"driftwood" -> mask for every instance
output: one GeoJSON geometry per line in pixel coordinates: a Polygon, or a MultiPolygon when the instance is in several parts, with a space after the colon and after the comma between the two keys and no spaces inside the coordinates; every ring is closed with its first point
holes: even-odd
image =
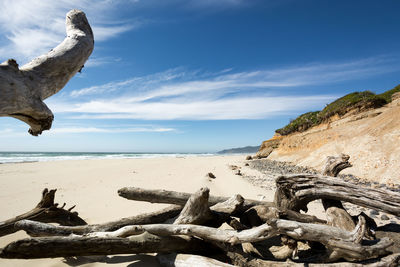
{"type": "MultiPolygon", "coordinates": [[[[335,226],[345,230],[350,230],[355,228],[355,224],[350,214],[346,210],[340,200],[326,199],[322,199],[322,203],[326,213],[327,220],[329,225],[335,226]]],[[[336,157],[332,156],[327,157],[326,163],[322,172],[322,175],[337,177],[340,171],[352,166],[349,162],[349,155],[342,154],[336,157]]]]}
{"type": "MultiPolygon", "coordinates": [[[[191,195],[190,193],[178,192],[174,191],[162,190],[152,190],[140,188],[132,187],[125,187],[118,190],[118,195],[127,199],[140,201],[144,201],[152,203],[162,203],[179,205],[184,206],[191,195]]],[[[257,205],[261,205],[274,206],[274,203],[262,201],[253,200],[245,199],[243,206],[243,211],[253,206],[257,205]]],[[[211,206],[221,202],[227,201],[230,198],[226,197],[219,197],[210,195],[209,198],[209,205],[211,206]]]]}
{"type": "Polygon", "coordinates": [[[336,263],[311,263],[294,262],[290,260],[283,262],[270,260],[266,260],[253,257],[236,252],[228,252],[227,255],[235,266],[248,267],[305,267],[305,266],[312,267],[362,267],[366,266],[371,267],[398,267],[400,263],[400,254],[394,254],[383,257],[378,260],[370,260],[359,263],[342,262],[336,263]]]}
{"type": "Polygon", "coordinates": [[[64,41],[45,55],[40,56],[20,68],[15,60],[11,59],[5,62],[0,64],[0,116],[10,116],[21,120],[30,125],[29,133],[36,136],[42,133],[42,131],[50,129],[54,117],[52,112],[46,105],[43,100],[53,95],[63,88],[68,81],[81,69],[93,50],[94,44],[93,33],[85,15],[82,11],[76,10],[72,10],[66,16],[66,30],[67,36],[64,41]]]}
{"type": "MultiPolygon", "coordinates": [[[[365,229],[365,220],[361,219],[356,228],[351,232],[327,225],[303,223],[278,219],[251,229],[240,231],[216,229],[216,228],[198,225],[151,224],[145,225],[133,225],[124,227],[112,232],[96,232],[88,234],[86,238],[97,238],[101,239],[120,238],[128,237],[142,234],[146,232],[158,236],[169,236],[184,235],[194,237],[198,237],[206,241],[227,243],[231,245],[252,242],[258,242],[280,234],[286,235],[297,240],[317,241],[322,243],[331,251],[330,256],[326,261],[331,261],[343,258],[350,261],[364,260],[388,254],[387,247],[391,246],[393,242],[385,238],[374,244],[370,245],[362,245],[361,242],[365,229]]],[[[20,223],[19,228],[31,233],[43,234],[44,229],[51,228],[56,230],[59,226],[46,225],[42,223],[29,221],[24,221],[20,223]]],[[[8,245],[5,249],[11,254],[17,245],[13,244],[10,248],[8,245]]],[[[22,243],[25,247],[36,243],[33,241],[22,243]]],[[[90,248],[92,254],[95,248],[90,248]]],[[[139,253],[146,253],[149,251],[142,251],[139,253]]],[[[68,244],[63,243],[65,247],[68,244]]],[[[100,252],[94,255],[101,254],[100,252]]]]}
{"type": "Polygon", "coordinates": [[[79,217],[77,212],[72,212],[72,210],[75,206],[68,209],[64,209],[65,203],[62,207],[58,207],[58,203],[54,203],[54,201],[56,190],[49,190],[45,188],[42,193],[42,198],[35,208],[25,213],[15,217],[2,222],[0,222],[0,236],[8,235],[17,231],[18,230],[14,228],[14,224],[19,221],[27,219],[41,222],[54,223],[58,223],[62,225],[66,225],[70,226],[75,225],[85,225],[86,223],[83,219],[79,217]]]}
{"type": "MultiPolygon", "coordinates": [[[[120,219],[120,220],[113,221],[101,224],[97,224],[76,226],[55,226],[48,224],[42,224],[41,226],[43,227],[42,231],[28,232],[28,234],[33,234],[36,236],[51,236],[55,235],[62,236],[67,236],[72,234],[79,235],[84,235],[92,232],[113,231],[128,225],[141,224],[151,224],[162,223],[178,215],[183,208],[180,206],[172,205],[159,211],[148,213],[120,219]]],[[[26,220],[21,220],[14,224],[15,231],[20,230],[29,229],[29,226],[25,226],[32,221],[26,220]]]]}
{"type": "Polygon", "coordinates": [[[240,220],[244,225],[251,226],[258,226],[271,220],[281,218],[279,219],[284,219],[308,223],[320,223],[324,224],[328,223],[324,220],[320,219],[315,216],[300,213],[295,211],[289,210],[280,210],[275,207],[266,206],[262,205],[257,205],[249,209],[241,215],[240,220]]]}
{"type": "Polygon", "coordinates": [[[400,194],[389,190],[372,188],[354,184],[343,181],[337,178],[313,174],[296,174],[292,175],[279,176],[276,181],[277,185],[277,190],[275,196],[275,202],[277,206],[283,209],[289,209],[297,211],[302,210],[307,211],[307,204],[311,201],[318,199],[331,199],[349,202],[361,206],[382,211],[396,216],[400,216],[400,194]]]}
{"type": "Polygon", "coordinates": [[[78,256],[101,255],[127,254],[144,253],[170,253],[174,252],[183,253],[193,253],[205,255],[211,250],[215,249],[212,245],[208,244],[201,240],[194,238],[171,236],[155,236],[144,232],[142,235],[126,238],[115,237],[109,238],[87,237],[78,236],[58,237],[42,237],[18,240],[9,244],[4,248],[0,250],[0,258],[16,258],[25,259],[63,257],[78,256]]]}
{"type": "Polygon", "coordinates": [[[209,189],[207,188],[202,188],[192,195],[188,200],[186,204],[178,217],[174,222],[174,224],[204,224],[214,218],[208,205],[209,189]]]}

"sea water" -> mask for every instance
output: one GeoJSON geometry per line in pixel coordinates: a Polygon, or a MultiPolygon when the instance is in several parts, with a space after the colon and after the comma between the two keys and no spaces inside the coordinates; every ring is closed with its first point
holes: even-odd
{"type": "Polygon", "coordinates": [[[71,160],[103,159],[118,159],[141,158],[173,157],[201,156],[210,156],[214,154],[210,153],[134,153],[102,152],[0,152],[0,163],[14,163],[27,162],[48,161],[71,160]]]}

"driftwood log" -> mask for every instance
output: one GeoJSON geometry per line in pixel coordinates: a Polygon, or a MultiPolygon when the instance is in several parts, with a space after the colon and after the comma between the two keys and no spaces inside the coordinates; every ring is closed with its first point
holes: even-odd
{"type": "MultiPolygon", "coordinates": [[[[127,199],[140,201],[144,201],[152,203],[162,203],[180,205],[184,206],[192,194],[188,193],[180,192],[165,190],[152,190],[140,188],[132,187],[125,187],[118,190],[118,194],[122,197],[127,199]]],[[[246,199],[245,198],[242,211],[247,209],[253,206],[258,205],[275,206],[274,203],[269,202],[246,199]]],[[[226,197],[213,196],[211,194],[209,197],[209,205],[211,206],[221,202],[227,201],[230,198],[226,197]]]]}
{"type": "Polygon", "coordinates": [[[27,219],[42,222],[53,223],[57,223],[63,225],[71,226],[76,225],[86,225],[86,223],[83,219],[79,217],[77,212],[72,212],[72,210],[75,206],[68,209],[64,209],[65,203],[62,207],[58,207],[58,204],[54,202],[56,190],[49,190],[45,188],[42,193],[42,199],[32,210],[20,215],[2,222],[0,222],[0,236],[8,235],[17,231],[14,225],[18,221],[27,219]]]}
{"type": "MultiPolygon", "coordinates": [[[[159,211],[137,215],[131,217],[123,218],[119,220],[109,222],[101,224],[84,225],[76,226],[66,226],[60,225],[55,228],[51,225],[44,224],[41,226],[45,227],[42,232],[28,232],[28,234],[32,234],[36,236],[67,236],[72,234],[79,235],[84,235],[93,232],[113,231],[128,225],[143,224],[150,224],[163,223],[168,220],[174,217],[178,216],[183,207],[180,206],[172,205],[159,211]]],[[[25,226],[26,222],[30,222],[29,220],[25,220],[21,219],[21,220],[15,223],[14,226],[15,231],[20,230],[29,229],[29,227],[25,226]]]]}
{"type": "Polygon", "coordinates": [[[307,204],[312,201],[318,199],[330,199],[348,202],[361,206],[382,211],[396,216],[400,216],[400,194],[389,190],[373,188],[347,182],[337,178],[313,174],[296,174],[292,175],[286,175],[278,177],[276,181],[277,185],[277,190],[275,196],[275,204],[282,209],[288,209],[297,211],[302,210],[307,211],[307,204]]]}
{"type": "Polygon", "coordinates": [[[30,126],[29,133],[35,136],[41,134],[43,130],[47,130],[51,128],[52,122],[54,117],[52,112],[46,105],[43,100],[53,95],[63,88],[68,81],[81,69],[93,50],[94,44],[94,40],[92,30],[84,13],[78,10],[71,10],[66,16],[66,28],[67,36],[63,42],[46,54],[35,59],[20,68],[15,60],[11,59],[5,62],[0,64],[0,116],[10,116],[23,121],[30,126]]]}
{"type": "MultiPolygon", "coordinates": [[[[279,219],[273,221],[269,224],[265,224],[251,229],[240,231],[215,229],[217,228],[198,225],[151,224],[147,225],[133,225],[124,227],[112,232],[96,232],[86,235],[85,238],[74,236],[64,238],[62,243],[58,243],[57,239],[32,238],[19,243],[19,241],[10,244],[3,249],[6,258],[22,248],[25,249],[31,245],[35,250],[37,245],[43,242],[48,243],[53,241],[53,246],[60,246],[60,249],[56,248],[57,254],[51,254],[55,257],[64,257],[70,255],[69,246],[78,246],[83,250],[90,245],[86,252],[82,250],[79,255],[100,255],[103,247],[99,246],[101,251],[97,252],[90,246],[93,239],[107,240],[115,238],[126,238],[144,233],[148,233],[159,236],[183,236],[197,237],[207,241],[227,243],[233,245],[248,242],[255,242],[262,241],[277,235],[282,234],[289,236],[297,240],[302,240],[317,241],[323,243],[331,251],[330,258],[326,259],[328,262],[342,258],[351,261],[363,260],[388,254],[386,248],[394,244],[390,240],[385,238],[373,243],[365,245],[361,244],[365,228],[365,221],[361,220],[355,229],[351,232],[327,225],[303,223],[279,219]],[[85,245],[85,241],[90,243],[85,245]]],[[[46,231],[50,231],[52,235],[58,230],[59,226],[48,225],[43,223],[28,221],[21,221],[18,227],[25,230],[30,233],[42,234],[46,231]]],[[[107,252],[107,254],[121,254],[127,252],[114,250],[114,253],[107,252]]],[[[151,251],[146,250],[142,251],[138,251],[134,253],[147,253],[151,251]]],[[[154,250],[152,252],[166,252],[154,250]]]]}
{"type": "MultiPolygon", "coordinates": [[[[328,224],[334,226],[341,228],[345,230],[350,230],[355,228],[355,224],[350,214],[346,210],[340,200],[328,199],[322,199],[322,203],[326,213],[328,224]]],[[[337,177],[340,172],[345,169],[352,166],[349,162],[350,156],[343,154],[338,155],[340,156],[328,156],[322,174],[328,176],[337,177]]]]}
{"type": "Polygon", "coordinates": [[[113,237],[109,238],[87,237],[82,236],[54,237],[42,237],[19,240],[11,243],[4,248],[0,250],[0,258],[18,258],[23,259],[46,258],[79,256],[102,255],[127,254],[148,253],[170,253],[174,252],[187,253],[194,253],[202,255],[206,255],[215,248],[211,245],[206,243],[200,239],[194,238],[174,236],[164,236],[164,237],[152,235],[148,233],[144,233],[140,235],[127,238],[113,237]]]}

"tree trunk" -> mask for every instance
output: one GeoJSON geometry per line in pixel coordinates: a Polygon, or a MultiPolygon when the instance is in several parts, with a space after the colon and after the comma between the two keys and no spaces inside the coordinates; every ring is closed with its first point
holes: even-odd
{"type": "Polygon", "coordinates": [[[11,59],[5,62],[0,64],[0,116],[10,116],[21,120],[30,125],[29,133],[36,136],[42,133],[42,131],[50,129],[54,117],[53,114],[43,101],[63,88],[68,81],[81,69],[93,50],[94,44],[93,33],[85,15],[82,11],[76,10],[72,10],[66,14],[66,28],[67,36],[64,41],[45,55],[40,56],[20,68],[15,60],[11,59]]]}

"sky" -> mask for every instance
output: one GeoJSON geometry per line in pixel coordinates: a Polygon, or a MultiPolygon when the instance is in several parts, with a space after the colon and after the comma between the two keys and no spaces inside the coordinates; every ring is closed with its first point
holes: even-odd
{"type": "Polygon", "coordinates": [[[0,151],[131,152],[214,152],[228,148],[259,144],[273,136],[274,132],[304,112],[320,110],[328,103],[350,92],[368,90],[378,93],[391,89],[400,83],[400,22],[398,18],[400,1],[339,0],[333,1],[309,0],[130,0],[0,0],[0,61],[15,58],[20,66],[59,44],[65,37],[65,13],[74,8],[84,10],[95,35],[95,48],[81,73],[76,74],[62,90],[44,101],[55,115],[52,129],[37,137],[28,135],[28,125],[14,118],[0,117],[0,151]]]}

